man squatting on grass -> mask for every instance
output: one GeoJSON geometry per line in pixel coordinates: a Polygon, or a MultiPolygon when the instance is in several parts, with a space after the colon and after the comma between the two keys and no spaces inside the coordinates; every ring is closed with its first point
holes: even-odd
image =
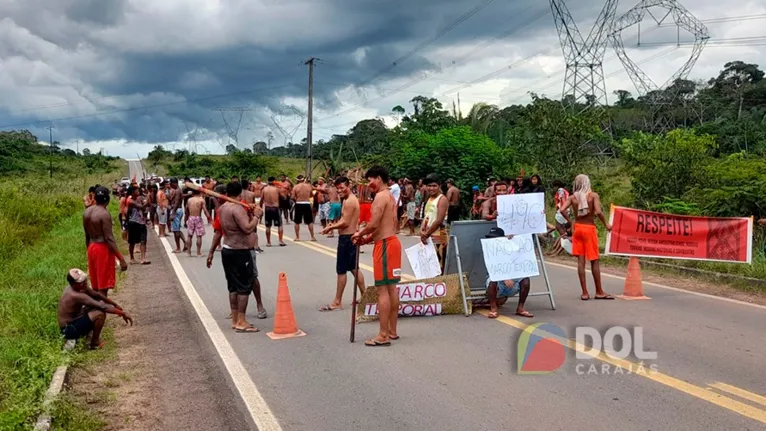
{"type": "Polygon", "coordinates": [[[80,269],[71,269],[67,275],[68,285],[65,289],[59,301],[57,315],[58,323],[62,334],[66,340],[74,340],[85,337],[92,332],[90,349],[100,349],[105,343],[99,338],[106,319],[106,313],[120,315],[127,324],[133,325],[133,321],[130,315],[126,312],[114,301],[88,287],[88,275],[80,269]]]}
{"type": "Polygon", "coordinates": [[[336,296],[332,303],[320,308],[320,311],[332,311],[342,309],[342,297],[347,281],[347,272],[351,272],[354,276],[362,297],[364,295],[365,287],[363,274],[356,267],[357,247],[352,241],[352,235],[356,232],[359,222],[360,206],[357,197],[352,193],[348,178],[339,176],[334,182],[338,194],[344,201],[341,210],[340,220],[329,224],[321,233],[326,235],[337,229],[339,233],[336,264],[337,282],[336,296]]]}
{"type": "Polygon", "coordinates": [[[373,257],[375,286],[378,294],[378,312],[380,328],[378,335],[364,342],[366,346],[391,346],[390,340],[398,340],[397,325],[399,306],[399,298],[396,286],[401,279],[401,272],[402,250],[401,243],[396,234],[398,226],[398,209],[397,200],[388,189],[389,175],[387,169],[376,165],[366,172],[365,177],[369,182],[369,187],[375,194],[371,209],[372,213],[371,220],[363,229],[352,236],[352,243],[363,244],[374,241],[373,257]]]}

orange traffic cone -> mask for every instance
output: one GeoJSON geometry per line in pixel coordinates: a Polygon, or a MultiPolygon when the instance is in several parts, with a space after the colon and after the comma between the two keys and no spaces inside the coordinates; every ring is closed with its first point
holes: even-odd
{"type": "Polygon", "coordinates": [[[272,339],[281,339],[305,336],[307,334],[298,329],[294,313],[288,288],[286,274],[280,272],[279,277],[278,291],[276,303],[276,311],[274,319],[274,331],[266,334],[272,339]]]}
{"type": "Polygon", "coordinates": [[[630,257],[627,272],[627,276],[625,282],[623,295],[618,295],[622,299],[631,300],[652,299],[644,295],[641,277],[639,259],[636,257],[630,257]]]}

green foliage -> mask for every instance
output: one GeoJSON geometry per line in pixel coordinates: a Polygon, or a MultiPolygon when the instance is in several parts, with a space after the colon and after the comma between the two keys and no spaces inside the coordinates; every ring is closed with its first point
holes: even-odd
{"type": "Polygon", "coordinates": [[[669,198],[665,197],[662,203],[656,204],[651,206],[650,209],[654,211],[671,214],[686,215],[699,215],[700,211],[697,205],[693,203],[689,203],[678,199],[669,198]]]}
{"type": "Polygon", "coordinates": [[[186,153],[179,163],[168,165],[168,175],[182,177],[199,177],[209,175],[215,178],[230,178],[235,175],[244,178],[253,178],[270,174],[276,175],[277,162],[276,158],[243,151],[237,151],[226,157],[212,157],[186,153]]]}
{"type": "Polygon", "coordinates": [[[702,213],[713,216],[747,216],[766,217],[766,162],[765,158],[739,153],[723,159],[716,159],[709,162],[704,168],[695,185],[686,194],[686,199],[694,202],[702,209],[702,213]]]}
{"type": "Polygon", "coordinates": [[[463,198],[468,199],[472,185],[483,185],[488,177],[497,173],[510,163],[506,152],[500,148],[485,135],[474,133],[469,126],[442,129],[433,135],[419,130],[407,131],[397,136],[393,146],[394,149],[388,160],[392,175],[414,179],[419,179],[436,172],[442,182],[449,178],[454,179],[458,188],[463,192],[463,198]]]}
{"type": "Polygon", "coordinates": [[[618,146],[621,156],[631,168],[630,171],[633,193],[638,204],[645,208],[663,202],[665,198],[681,199],[695,184],[705,166],[712,160],[711,153],[716,144],[713,137],[708,135],[697,135],[694,131],[677,129],[664,135],[653,135],[638,133],[630,139],[624,139],[618,146]]]}

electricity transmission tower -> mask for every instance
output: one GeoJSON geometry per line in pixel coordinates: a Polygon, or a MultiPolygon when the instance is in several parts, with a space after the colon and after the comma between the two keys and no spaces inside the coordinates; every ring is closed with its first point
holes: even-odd
{"type": "Polygon", "coordinates": [[[550,4],[566,64],[566,72],[562,96],[562,101],[568,101],[573,106],[584,106],[581,111],[594,106],[605,106],[607,102],[603,64],[607,43],[606,35],[613,22],[618,0],[607,0],[587,38],[584,40],[580,32],[563,0],[550,0],[550,4]]]}
{"type": "MultiPolygon", "coordinates": [[[[239,149],[239,132],[242,122],[244,116],[244,112],[253,111],[253,109],[248,107],[216,107],[211,110],[221,112],[221,117],[225,126],[229,142],[234,140],[234,146],[239,149]],[[223,112],[238,112],[239,116],[235,123],[230,124],[223,112]]],[[[222,143],[221,147],[225,147],[222,143]]]]}
{"type": "Polygon", "coordinates": [[[654,132],[664,132],[672,127],[671,119],[666,111],[667,107],[673,104],[678,95],[678,91],[672,87],[679,80],[686,79],[697,61],[709,38],[709,33],[707,27],[695,17],[676,0],[641,0],[639,3],[615,21],[609,36],[614,49],[640,95],[644,96],[651,106],[647,127],[654,132]],[[638,25],[638,38],[640,46],[640,25],[647,13],[659,27],[668,17],[672,17],[677,29],[677,42],[680,47],[680,30],[684,29],[694,37],[692,52],[689,58],[662,86],[658,86],[637,64],[630,59],[626,53],[621,33],[626,29],[634,25],[638,25]],[[651,12],[651,8],[662,9],[665,14],[659,19],[651,12]]]}

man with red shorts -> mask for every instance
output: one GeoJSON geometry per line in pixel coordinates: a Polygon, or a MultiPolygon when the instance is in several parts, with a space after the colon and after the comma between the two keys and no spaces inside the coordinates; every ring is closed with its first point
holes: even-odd
{"type": "Polygon", "coordinates": [[[605,293],[602,288],[599,259],[599,240],[594,216],[598,217],[609,232],[613,228],[606,220],[602,210],[599,195],[591,190],[591,184],[588,176],[582,174],[575,177],[574,192],[565,202],[559,211],[568,224],[570,221],[568,211],[571,205],[577,215],[573,226],[572,245],[572,255],[578,256],[578,275],[582,291],[581,300],[589,300],[590,296],[587,287],[585,269],[586,260],[591,262],[591,269],[596,289],[595,300],[613,300],[614,297],[605,293]]]}
{"type": "Polygon", "coordinates": [[[111,215],[107,209],[110,198],[110,191],[104,187],[98,187],[94,192],[94,197],[96,204],[86,209],[83,218],[83,224],[87,249],[88,270],[92,288],[106,297],[109,289],[115,288],[116,281],[115,259],[119,260],[121,270],[125,271],[128,267],[127,263],[118,248],[113,235],[111,215]]]}
{"type": "Polygon", "coordinates": [[[370,222],[363,229],[352,236],[352,242],[362,244],[374,241],[373,257],[375,286],[378,290],[378,302],[377,306],[380,326],[379,334],[364,343],[368,346],[390,346],[390,341],[399,339],[397,331],[397,324],[399,308],[399,298],[396,285],[401,279],[402,246],[396,234],[398,223],[397,211],[398,203],[388,189],[389,175],[387,169],[375,165],[366,172],[365,177],[369,182],[368,186],[375,194],[371,209],[372,213],[370,222]]]}

